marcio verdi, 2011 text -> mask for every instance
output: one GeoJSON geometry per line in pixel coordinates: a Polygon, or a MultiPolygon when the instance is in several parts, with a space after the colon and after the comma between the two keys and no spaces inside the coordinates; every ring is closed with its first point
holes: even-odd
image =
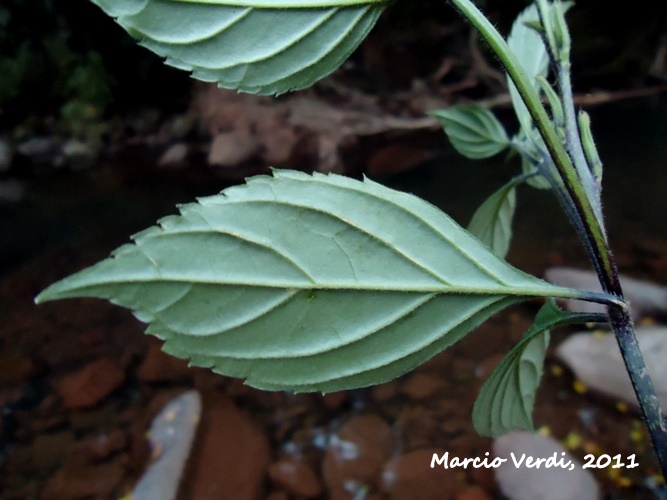
{"type": "MultiPolygon", "coordinates": [[[[509,461],[517,468],[560,468],[573,471],[578,464],[570,460],[565,452],[559,454],[555,451],[550,457],[533,457],[525,454],[517,455],[510,453],[510,459],[497,457],[491,458],[487,451],[484,458],[477,457],[473,458],[462,458],[454,456],[450,457],[449,451],[440,456],[435,452],[432,457],[430,467],[441,466],[446,469],[453,468],[462,468],[467,469],[469,466],[473,468],[497,468],[509,461]]],[[[581,468],[604,468],[610,465],[614,468],[628,467],[633,468],[639,466],[635,461],[635,455],[628,456],[629,464],[621,463],[621,456],[616,454],[613,458],[605,454],[594,460],[594,455],[586,455],[586,462],[581,468]]]]}

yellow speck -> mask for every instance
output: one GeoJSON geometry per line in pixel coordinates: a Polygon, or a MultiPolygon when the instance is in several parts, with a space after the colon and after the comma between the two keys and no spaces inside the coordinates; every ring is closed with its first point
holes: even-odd
{"type": "Polygon", "coordinates": [[[591,454],[597,455],[600,454],[602,450],[600,448],[595,442],[589,441],[587,441],[583,443],[583,449],[586,453],[591,454]]]}
{"type": "Polygon", "coordinates": [[[635,442],[643,441],[644,439],[644,434],[642,429],[638,428],[635,428],[630,431],[629,436],[632,441],[635,442]]]}
{"type": "Polygon", "coordinates": [[[570,432],[565,438],[563,443],[566,448],[570,450],[576,449],[580,447],[582,443],[582,439],[580,435],[574,432],[570,432]]]}
{"type": "Polygon", "coordinates": [[[625,413],[628,411],[628,407],[627,403],[620,401],[618,401],[615,406],[618,412],[625,413]]]}
{"type": "Polygon", "coordinates": [[[593,335],[597,337],[603,337],[607,335],[607,333],[603,330],[597,329],[593,331],[592,334],[593,335]]]}
{"type": "Polygon", "coordinates": [[[656,485],[663,485],[665,484],[665,480],[663,476],[660,474],[655,474],[657,475],[653,475],[652,478],[656,485]]]}
{"type": "Polygon", "coordinates": [[[607,467],[607,473],[609,477],[610,478],[615,481],[617,481],[622,478],[621,477],[621,473],[622,473],[621,469],[617,468],[607,467]]]}
{"type": "Polygon", "coordinates": [[[171,410],[165,414],[164,418],[166,422],[170,422],[176,419],[177,413],[175,410],[171,410]]]}
{"type": "Polygon", "coordinates": [[[627,488],[631,487],[633,483],[632,482],[630,478],[624,476],[620,476],[616,481],[617,484],[622,488],[627,488]]]}
{"type": "Polygon", "coordinates": [[[645,317],[638,323],[642,326],[655,326],[657,323],[655,319],[656,318],[649,317],[645,317]]]}
{"type": "Polygon", "coordinates": [[[573,384],[574,391],[580,394],[583,394],[587,392],[587,387],[583,382],[579,380],[575,380],[573,384]]]}
{"type": "Polygon", "coordinates": [[[563,370],[562,366],[558,365],[552,365],[551,367],[551,371],[552,375],[557,376],[557,377],[562,375],[563,374],[563,370]]]}
{"type": "Polygon", "coordinates": [[[551,431],[549,427],[547,426],[542,426],[538,429],[537,433],[541,436],[542,436],[546,437],[551,436],[551,431]]]}

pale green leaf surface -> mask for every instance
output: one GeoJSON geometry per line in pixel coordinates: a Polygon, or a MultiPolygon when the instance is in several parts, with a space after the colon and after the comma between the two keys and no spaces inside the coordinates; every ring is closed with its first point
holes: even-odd
{"type": "Polygon", "coordinates": [[[509,139],[503,127],[490,110],[484,107],[473,104],[463,104],[450,107],[446,109],[428,113],[439,120],[452,144],[457,151],[468,158],[479,159],[490,157],[504,150],[509,144],[509,139]]]}
{"type": "Polygon", "coordinates": [[[278,0],[226,1],[123,0],[119,1],[93,0],[143,45],[164,58],[167,64],[191,72],[195,78],[218,83],[221,87],[262,94],[277,94],[306,87],[335,70],[351,53],[367,35],[386,5],[386,1],[323,0],[291,1],[278,0]]]}
{"type": "Polygon", "coordinates": [[[532,326],[527,330],[522,339],[501,361],[489,377],[481,389],[473,409],[473,424],[479,435],[496,437],[514,430],[533,430],[532,415],[536,392],[540,382],[545,355],[549,342],[549,329],[562,324],[574,322],[583,316],[579,313],[571,313],[560,310],[553,300],[549,300],[539,311],[532,326]]]}
{"type": "MultiPolygon", "coordinates": [[[[515,55],[529,78],[533,83],[535,90],[539,92],[540,87],[536,80],[538,76],[546,77],[548,72],[549,56],[545,45],[540,36],[530,25],[539,21],[539,16],[536,4],[534,3],[521,12],[514,22],[510,33],[507,39],[508,46],[515,55]]],[[[518,119],[526,135],[531,135],[532,119],[514,84],[508,76],[507,80],[513,106],[518,119]]],[[[573,2],[563,2],[563,8],[565,12],[572,6],[573,2]]]]}
{"type": "Polygon", "coordinates": [[[151,323],[147,331],[166,340],[165,350],[227,375],[245,378],[250,385],[264,388],[331,391],[387,381],[416,366],[459,338],[502,307],[530,296],[581,297],[581,292],[551,285],[511,267],[435,207],[411,195],[395,191],[368,180],[361,182],[335,175],[308,175],[291,171],[276,171],[273,176],[254,177],[245,184],[181,207],[181,215],[164,218],[156,225],[134,236],[134,242],[118,248],[111,257],[46,289],[37,301],[80,296],[100,297],[132,309],[140,320],[151,323]]]}
{"type": "Polygon", "coordinates": [[[468,227],[469,231],[484,243],[497,255],[502,258],[506,256],[510,246],[512,235],[512,223],[516,207],[516,187],[526,178],[522,176],[513,179],[487,198],[474,214],[468,227]]]}

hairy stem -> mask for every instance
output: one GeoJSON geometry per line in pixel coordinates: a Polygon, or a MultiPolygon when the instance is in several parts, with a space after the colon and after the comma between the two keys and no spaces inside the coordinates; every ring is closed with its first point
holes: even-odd
{"type": "Polygon", "coordinates": [[[641,410],[647,426],[653,447],[657,455],[663,476],[667,479],[667,424],[654,388],[637,341],[632,320],[629,315],[627,309],[609,306],[609,317],[627,370],[641,410]]]}
{"type": "MultiPolygon", "coordinates": [[[[622,299],[623,295],[616,266],[607,242],[600,212],[593,207],[592,201],[597,204],[598,194],[597,190],[589,192],[572,161],[570,154],[561,143],[537,92],[517,59],[499,33],[470,0],[450,0],[455,6],[477,29],[499,58],[516,87],[531,115],[563,182],[569,200],[563,200],[568,204],[572,204],[575,214],[574,225],[583,230],[582,239],[600,280],[603,290],[622,299]]],[[[612,326],[652,441],[664,477],[667,478],[667,429],[654,388],[644,362],[625,303],[608,307],[612,326]]],[[[571,94],[568,67],[565,81],[561,81],[561,88],[567,84],[566,96],[571,94]]],[[[575,142],[566,141],[574,150],[579,142],[578,129],[572,129],[577,135],[575,142]]],[[[574,109],[572,103],[565,103],[564,108],[570,108],[573,115],[574,109]]],[[[571,123],[577,124],[576,117],[571,123]]]]}

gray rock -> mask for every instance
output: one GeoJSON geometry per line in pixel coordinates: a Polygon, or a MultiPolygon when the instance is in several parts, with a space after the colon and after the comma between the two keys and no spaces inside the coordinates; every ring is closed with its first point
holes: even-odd
{"type": "MultiPolygon", "coordinates": [[[[667,287],[621,275],[620,279],[624,294],[629,304],[632,317],[636,319],[655,313],[667,313],[667,287]]],[[[597,292],[602,292],[597,276],[594,272],[564,267],[549,268],[545,273],[545,279],[553,284],[597,292]]],[[[606,312],[605,306],[589,302],[567,299],[562,301],[562,305],[568,310],[595,313],[602,313],[606,312]]]]}
{"type": "Polygon", "coordinates": [[[97,148],[90,144],[74,139],[70,139],[63,144],[62,151],[66,162],[72,169],[79,170],[91,167],[98,154],[97,148]]]}
{"type": "Polygon", "coordinates": [[[187,143],[180,143],[180,142],[172,145],[163,153],[158,162],[158,165],[162,167],[177,167],[182,165],[189,152],[189,147],[187,143]]]}
{"type": "Polygon", "coordinates": [[[17,152],[31,160],[35,164],[41,165],[58,163],[62,153],[59,141],[54,137],[34,137],[18,144],[17,148],[17,152]]]}
{"type": "MultiPolygon", "coordinates": [[[[582,332],[572,335],[558,347],[556,355],[564,361],[584,384],[598,391],[637,406],[637,402],[615,338],[612,333],[598,335],[582,332]]],[[[667,327],[641,327],[636,329],[637,339],[663,411],[667,408],[667,343],[667,327]]]]}
{"type": "Polygon", "coordinates": [[[8,179],[0,182],[0,202],[15,203],[20,202],[24,198],[26,191],[26,185],[19,180],[13,179],[8,179]]]}
{"type": "Polygon", "coordinates": [[[13,155],[13,152],[11,147],[7,141],[3,139],[0,139],[0,172],[6,171],[10,168],[13,155]]]}
{"type": "Polygon", "coordinates": [[[176,498],[180,481],[194,438],[201,415],[201,397],[197,391],[189,391],[171,400],[153,420],[150,429],[150,443],[153,450],[158,452],[158,455],[134,489],[131,497],[136,500],[172,500],[176,498]]]}
{"type": "Polygon", "coordinates": [[[582,464],[575,459],[554,439],[526,432],[512,432],[495,440],[493,447],[494,456],[508,460],[494,470],[497,482],[503,494],[511,500],[561,500],[565,499],[594,500],[600,498],[600,490],[592,474],[587,470],[582,468],[582,464]],[[553,459],[543,463],[538,468],[527,466],[529,458],[536,459],[553,459]]]}

